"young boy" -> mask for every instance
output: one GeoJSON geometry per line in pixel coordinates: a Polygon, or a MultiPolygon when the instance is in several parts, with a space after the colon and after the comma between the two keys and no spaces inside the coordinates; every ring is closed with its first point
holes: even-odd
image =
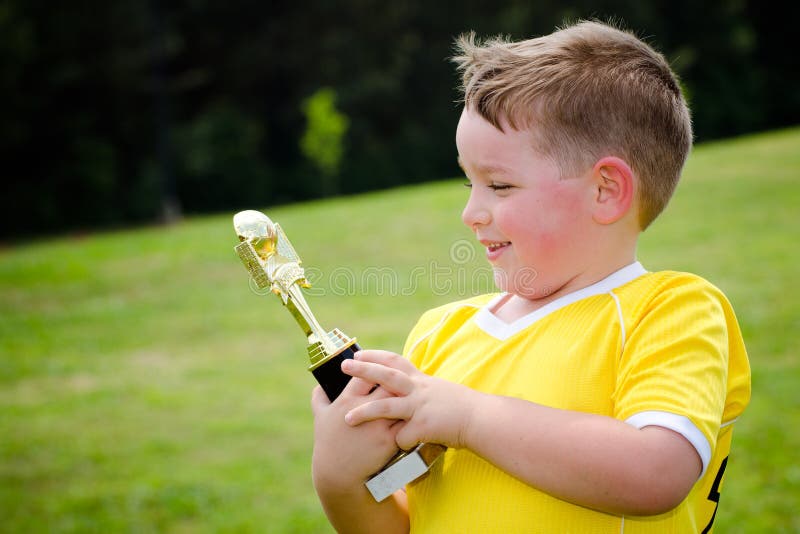
{"type": "Polygon", "coordinates": [[[458,64],[463,72],[465,104],[456,135],[460,163],[472,188],[461,218],[485,248],[501,293],[454,303],[427,312],[409,335],[403,357],[383,351],[362,351],[342,369],[355,378],[333,404],[317,387],[311,400],[315,415],[314,483],[333,527],[346,532],[556,532],[628,533],[709,532],[714,520],[731,440],[732,425],[750,400],[750,373],[745,349],[731,305],[717,288],[695,275],[673,272],[649,273],[635,260],[637,237],[667,205],[691,146],[691,119],[676,79],[663,57],[632,35],[600,23],[584,22],[541,38],[515,43],[498,40],[476,45],[473,37],[461,38],[458,64]],[[398,447],[409,449],[419,442],[436,442],[449,447],[427,475],[380,504],[373,501],[362,484],[398,447]]]}

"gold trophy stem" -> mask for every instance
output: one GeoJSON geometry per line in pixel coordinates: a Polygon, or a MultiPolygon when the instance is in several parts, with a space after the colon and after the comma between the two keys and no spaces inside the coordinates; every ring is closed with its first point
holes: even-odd
{"type": "MultiPolygon", "coordinates": [[[[252,282],[260,289],[269,289],[278,296],[308,338],[309,370],[321,385],[330,400],[335,400],[351,378],[341,371],[341,361],[352,357],[360,349],[355,338],[351,338],[336,328],[327,333],[316,319],[304,297],[301,287],[311,287],[305,276],[299,257],[281,228],[262,213],[251,210],[236,213],[233,223],[240,242],[234,249],[250,274],[252,282]]],[[[412,481],[428,472],[430,466],[446,449],[440,445],[422,443],[411,452],[399,454],[365,483],[374,498],[379,502],[412,481]]]]}
{"type": "Polygon", "coordinates": [[[313,345],[320,342],[326,354],[332,354],[336,351],[336,347],[330,342],[329,337],[323,328],[316,319],[309,307],[300,289],[297,285],[292,285],[287,291],[289,294],[285,304],[288,309],[295,320],[307,336],[309,345],[313,345]]]}

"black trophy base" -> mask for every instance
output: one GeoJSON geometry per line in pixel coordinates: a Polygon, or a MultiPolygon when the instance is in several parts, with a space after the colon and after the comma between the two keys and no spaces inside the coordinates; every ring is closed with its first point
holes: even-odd
{"type": "Polygon", "coordinates": [[[341,371],[341,364],[346,359],[352,359],[355,353],[361,350],[357,343],[354,343],[329,359],[320,365],[310,370],[327,395],[331,402],[336,399],[348,383],[351,377],[341,371]]]}

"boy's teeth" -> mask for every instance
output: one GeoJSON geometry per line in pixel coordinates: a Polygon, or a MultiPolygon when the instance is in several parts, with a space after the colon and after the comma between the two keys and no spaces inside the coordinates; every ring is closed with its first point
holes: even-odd
{"type": "Polygon", "coordinates": [[[511,243],[509,242],[499,242],[497,243],[490,243],[488,246],[489,250],[493,250],[492,251],[507,245],[511,243]]]}

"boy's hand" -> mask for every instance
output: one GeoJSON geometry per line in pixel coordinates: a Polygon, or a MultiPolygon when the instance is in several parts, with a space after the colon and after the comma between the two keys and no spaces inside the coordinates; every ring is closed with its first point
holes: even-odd
{"type": "Polygon", "coordinates": [[[395,441],[398,422],[386,419],[377,420],[355,427],[345,424],[345,413],[364,403],[392,396],[387,390],[380,388],[373,388],[375,384],[356,378],[351,380],[336,400],[332,404],[320,386],[314,388],[311,401],[314,418],[314,447],[312,463],[312,470],[315,483],[319,491],[321,485],[329,489],[342,490],[362,485],[366,479],[380,469],[398,451],[395,441]]]}
{"type": "Polygon", "coordinates": [[[345,373],[371,384],[378,384],[393,395],[384,395],[352,407],[346,415],[345,420],[350,426],[357,427],[367,422],[402,419],[406,421],[397,425],[396,443],[401,449],[408,450],[422,442],[433,442],[456,448],[464,446],[464,436],[468,426],[472,403],[477,392],[461,385],[427,375],[416,369],[413,364],[399,355],[387,351],[363,350],[355,354],[355,359],[343,362],[342,368],[345,373]]]}

